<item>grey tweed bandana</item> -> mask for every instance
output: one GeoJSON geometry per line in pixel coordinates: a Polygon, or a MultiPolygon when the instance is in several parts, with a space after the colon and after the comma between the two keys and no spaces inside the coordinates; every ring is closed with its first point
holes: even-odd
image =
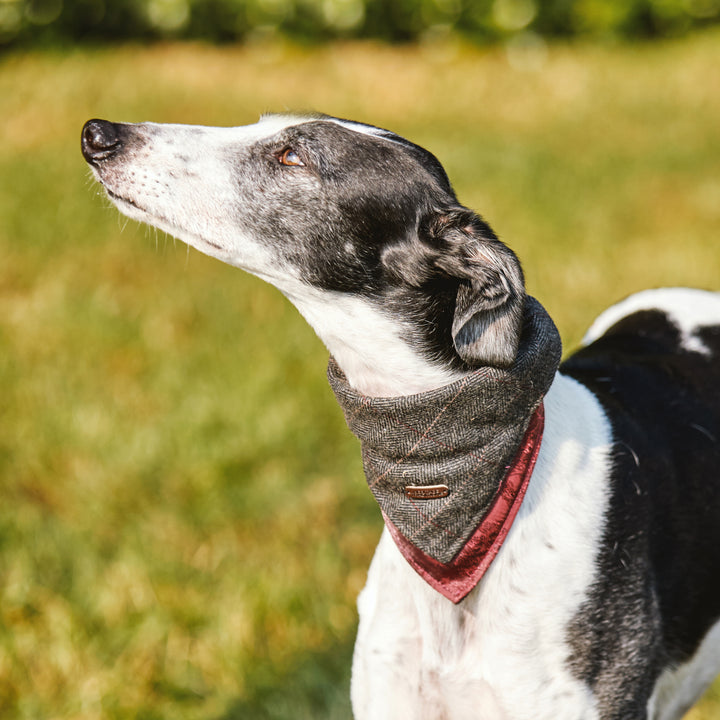
{"type": "Polygon", "coordinates": [[[496,554],[517,511],[539,449],[543,419],[542,398],[550,387],[561,358],[561,343],[556,327],[543,306],[529,296],[524,307],[524,324],[517,358],[510,368],[479,367],[455,383],[427,392],[408,396],[376,398],[363,395],[352,388],[332,357],[328,367],[328,379],[351,430],[361,442],[365,475],[394,540],[410,564],[436,589],[457,603],[474,587],[496,554]],[[490,541],[481,536],[489,529],[490,541]]]}

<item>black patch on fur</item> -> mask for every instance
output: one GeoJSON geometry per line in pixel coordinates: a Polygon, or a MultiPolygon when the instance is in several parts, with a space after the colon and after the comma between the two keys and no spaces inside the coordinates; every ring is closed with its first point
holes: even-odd
{"type": "Polygon", "coordinates": [[[363,296],[404,325],[408,339],[425,357],[450,367],[465,368],[469,363],[453,348],[453,323],[456,305],[463,284],[483,293],[495,312],[501,301],[499,287],[517,311],[517,337],[524,294],[521,269],[515,255],[500,242],[487,224],[475,213],[459,205],[442,166],[431,153],[385,130],[366,134],[323,119],[289,127],[272,138],[240,151],[234,160],[239,194],[237,225],[252,227],[255,235],[271,243],[284,261],[297,268],[304,281],[326,290],[363,296]],[[473,267],[462,255],[472,243],[485,248],[494,261],[485,268],[477,258],[473,267]],[[277,157],[287,148],[297,152],[304,166],[287,167],[278,163],[277,157]],[[510,280],[497,288],[493,285],[503,278],[507,266],[510,280]]]}
{"type": "Polygon", "coordinates": [[[700,328],[696,334],[711,351],[709,356],[682,348],[680,333],[664,312],[653,310],[637,312],[621,320],[597,340],[567,359],[560,371],[585,384],[599,399],[611,421],[614,439],[610,503],[596,581],[589,597],[570,627],[571,668],[597,695],[602,720],[646,717],[646,704],[661,670],[689,659],[720,613],[720,326],[700,328]]]}

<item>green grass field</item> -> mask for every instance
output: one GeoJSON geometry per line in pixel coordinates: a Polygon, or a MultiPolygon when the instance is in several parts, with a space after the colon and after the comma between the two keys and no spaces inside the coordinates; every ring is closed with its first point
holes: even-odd
{"type": "MultiPolygon", "coordinates": [[[[720,62],[720,35],[716,32],[681,41],[634,47],[553,46],[516,51],[474,49],[448,42],[401,48],[362,43],[308,50],[277,44],[230,48],[182,45],[4,55],[0,66],[0,717],[25,719],[349,720],[349,665],[356,622],[355,601],[382,524],[362,478],[359,452],[325,381],[326,351],[290,305],[274,290],[175,241],[120,218],[91,181],[79,151],[79,130],[88,118],[219,124],[251,123],[265,110],[315,109],[388,127],[433,150],[445,165],[462,201],[481,212],[523,259],[530,290],[554,315],[569,350],[601,309],[629,293],[648,286],[691,285],[720,290],[720,97],[715,80],[720,62]]],[[[697,720],[720,717],[719,685],[688,717],[697,720]]]]}

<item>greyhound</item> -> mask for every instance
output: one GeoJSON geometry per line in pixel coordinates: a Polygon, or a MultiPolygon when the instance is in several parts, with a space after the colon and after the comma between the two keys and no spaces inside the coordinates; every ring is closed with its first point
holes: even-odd
{"type": "Polygon", "coordinates": [[[681,717],[720,672],[720,294],[679,288],[643,291],[608,309],[594,322],[580,349],[559,367],[559,342],[541,305],[527,295],[520,263],[481,217],[458,202],[444,169],[431,153],[386,129],[323,115],[267,115],[254,125],[232,128],[88,121],[82,130],[82,153],[120,212],[170,233],[202,252],[254,274],[276,286],[299,310],[331,352],[329,376],[352,430],[362,439],[366,474],[387,522],[358,602],[360,619],[350,687],[356,720],[670,720],[681,717]],[[447,447],[446,437],[461,438],[463,457],[447,447]]]}

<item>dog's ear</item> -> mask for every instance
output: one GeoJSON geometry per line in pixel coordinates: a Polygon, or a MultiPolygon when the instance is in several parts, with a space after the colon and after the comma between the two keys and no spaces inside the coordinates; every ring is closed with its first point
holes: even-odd
{"type": "Polygon", "coordinates": [[[457,291],[451,331],[454,346],[461,359],[471,366],[486,364],[504,367],[511,365],[517,354],[522,324],[522,314],[525,296],[524,280],[519,261],[513,252],[500,242],[492,230],[478,215],[462,206],[429,214],[420,224],[416,240],[393,253],[393,257],[383,257],[384,263],[392,262],[395,272],[411,285],[419,287],[433,278],[440,277],[457,281],[457,291]]]}
{"type": "Polygon", "coordinates": [[[490,228],[479,216],[463,207],[436,217],[429,227],[431,236],[446,248],[436,260],[437,266],[449,276],[460,280],[452,326],[452,337],[457,352],[464,361],[473,366],[482,363],[500,366],[510,366],[516,357],[522,328],[522,314],[525,295],[524,280],[520,264],[515,254],[501,242],[490,228]]]}

